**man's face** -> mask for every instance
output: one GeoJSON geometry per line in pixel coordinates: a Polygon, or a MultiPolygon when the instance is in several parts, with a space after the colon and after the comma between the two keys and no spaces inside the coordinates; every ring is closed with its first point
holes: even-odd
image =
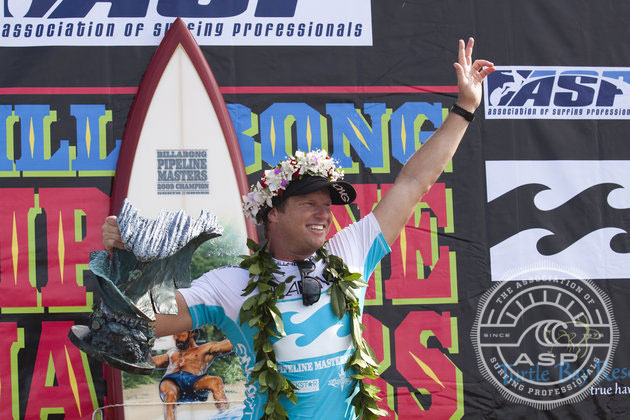
{"type": "Polygon", "coordinates": [[[272,209],[269,215],[270,227],[269,234],[275,258],[291,260],[296,259],[304,259],[311,255],[324,244],[330,228],[332,217],[330,208],[331,204],[330,194],[326,188],[318,191],[304,195],[294,196],[287,198],[282,209],[272,209]]]}
{"type": "Polygon", "coordinates": [[[183,332],[185,333],[181,333],[173,335],[175,342],[176,347],[180,350],[185,350],[189,347],[190,343],[190,332],[183,332]]]}

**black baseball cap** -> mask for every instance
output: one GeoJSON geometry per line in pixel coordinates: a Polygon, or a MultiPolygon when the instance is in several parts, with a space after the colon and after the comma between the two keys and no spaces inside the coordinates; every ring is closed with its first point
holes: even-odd
{"type": "Polygon", "coordinates": [[[328,187],[331,198],[332,204],[339,205],[351,204],[356,198],[356,191],[350,183],[343,181],[330,181],[326,178],[318,176],[305,175],[300,178],[290,182],[284,192],[280,195],[272,199],[275,206],[291,196],[305,195],[328,187]],[[278,200],[277,204],[274,200],[278,200]]]}
{"type": "MultiPolygon", "coordinates": [[[[330,194],[332,205],[343,205],[352,203],[356,198],[357,194],[355,189],[350,183],[343,181],[330,181],[326,178],[318,176],[308,175],[303,176],[290,182],[287,186],[283,193],[277,196],[273,197],[272,201],[273,207],[277,207],[289,197],[294,196],[304,195],[327,188],[330,194]]],[[[272,208],[268,208],[260,214],[261,220],[265,220],[266,216],[272,208]]]]}

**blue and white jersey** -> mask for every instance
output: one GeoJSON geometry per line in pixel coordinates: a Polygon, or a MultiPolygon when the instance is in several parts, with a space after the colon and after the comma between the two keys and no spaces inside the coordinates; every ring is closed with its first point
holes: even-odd
{"type": "MultiPolygon", "coordinates": [[[[322,294],[319,301],[310,307],[302,304],[300,273],[295,263],[275,260],[285,277],[295,276],[293,281],[285,287],[285,297],[277,303],[284,323],[286,335],[273,343],[281,371],[297,388],[298,403],[294,404],[287,400],[281,401],[291,420],[302,419],[355,419],[350,396],[358,384],[343,367],[353,351],[349,317],[347,313],[340,321],[332,312],[329,295],[325,292],[329,286],[322,281],[322,294]]],[[[180,290],[190,309],[194,329],[206,324],[214,324],[224,332],[239,356],[247,379],[256,362],[252,336],[257,332],[246,324],[240,325],[239,314],[241,306],[248,297],[240,296],[249,279],[247,271],[237,267],[226,267],[210,271],[192,283],[191,288],[180,290]]],[[[369,215],[337,233],[328,243],[329,252],[342,258],[352,272],[359,272],[367,280],[381,259],[390,249],[373,214],[369,215]]],[[[247,387],[243,419],[258,419],[262,416],[266,395],[258,393],[258,384],[247,387]]],[[[323,263],[317,262],[313,275],[323,280],[323,263]]],[[[364,302],[365,288],[360,297],[361,308],[364,302]]]]}

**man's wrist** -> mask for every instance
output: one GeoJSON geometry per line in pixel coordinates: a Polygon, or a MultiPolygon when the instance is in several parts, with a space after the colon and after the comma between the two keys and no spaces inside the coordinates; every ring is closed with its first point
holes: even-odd
{"type": "Polygon", "coordinates": [[[475,114],[474,116],[474,111],[472,112],[462,107],[456,103],[454,103],[450,109],[450,112],[458,115],[465,119],[466,121],[471,122],[474,120],[475,114]]]}
{"type": "Polygon", "coordinates": [[[456,100],[455,104],[469,112],[474,113],[476,113],[475,112],[479,105],[472,101],[468,101],[460,97],[456,100]]]}

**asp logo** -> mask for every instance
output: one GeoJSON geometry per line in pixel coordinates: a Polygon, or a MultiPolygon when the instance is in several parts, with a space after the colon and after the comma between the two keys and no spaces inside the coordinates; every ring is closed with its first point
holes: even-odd
{"type": "Polygon", "coordinates": [[[157,45],[176,17],[182,17],[200,45],[371,45],[371,3],[364,0],[320,0],[316,2],[292,0],[53,0],[0,0],[0,46],[87,45],[157,45]]]}
{"type": "Polygon", "coordinates": [[[630,119],[630,68],[566,67],[516,67],[499,67],[484,80],[485,90],[486,118],[491,119],[630,119]]]}
{"type": "Polygon", "coordinates": [[[536,265],[513,270],[512,274],[519,278],[525,276],[531,280],[499,282],[481,297],[471,336],[481,374],[508,400],[540,409],[552,409],[559,406],[578,402],[590,395],[589,390],[609,374],[618,340],[619,331],[613,316],[611,302],[606,294],[573,270],[557,266],[536,265]]]}

